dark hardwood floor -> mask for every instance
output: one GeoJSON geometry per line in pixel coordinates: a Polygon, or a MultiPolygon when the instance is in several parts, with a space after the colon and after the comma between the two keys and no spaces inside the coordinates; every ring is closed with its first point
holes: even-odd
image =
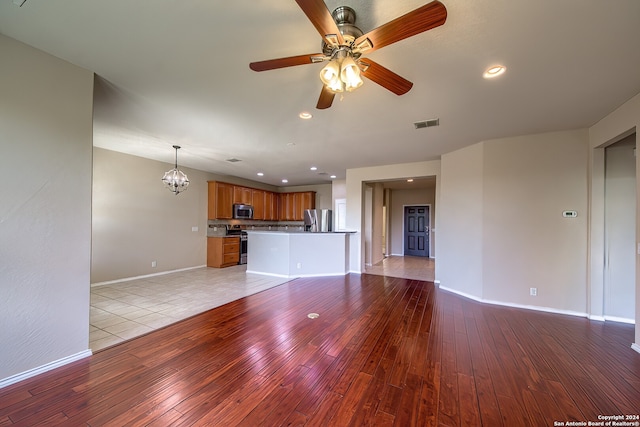
{"type": "Polygon", "coordinates": [[[555,421],[598,421],[598,415],[637,415],[640,411],[640,355],[629,347],[633,340],[633,325],[595,322],[580,318],[480,304],[438,289],[432,283],[364,274],[330,278],[299,279],[226,305],[99,352],[93,356],[0,390],[0,426],[12,425],[169,426],[213,425],[398,426],[553,426],[555,421]],[[316,320],[306,317],[311,312],[321,315],[316,320]]]}

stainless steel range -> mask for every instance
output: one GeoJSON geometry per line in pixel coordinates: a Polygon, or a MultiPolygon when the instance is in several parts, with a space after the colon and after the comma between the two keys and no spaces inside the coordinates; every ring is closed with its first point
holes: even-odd
{"type": "Polygon", "coordinates": [[[247,232],[243,230],[240,226],[237,225],[232,227],[228,227],[226,234],[229,235],[235,235],[240,237],[240,255],[239,264],[247,264],[247,247],[248,239],[247,232]]]}

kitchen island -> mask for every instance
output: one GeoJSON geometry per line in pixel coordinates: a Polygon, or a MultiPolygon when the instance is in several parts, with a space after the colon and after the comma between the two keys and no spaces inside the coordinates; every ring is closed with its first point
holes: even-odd
{"type": "Polygon", "coordinates": [[[247,272],[287,278],[346,275],[349,271],[348,256],[349,232],[339,232],[317,233],[293,231],[259,231],[247,230],[248,237],[247,254],[247,272]]]}

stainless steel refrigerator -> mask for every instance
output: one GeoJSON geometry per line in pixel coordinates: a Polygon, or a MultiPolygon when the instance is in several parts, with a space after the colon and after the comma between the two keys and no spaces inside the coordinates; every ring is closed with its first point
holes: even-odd
{"type": "Polygon", "coordinates": [[[305,231],[314,232],[332,232],[332,210],[328,209],[306,209],[304,216],[305,231]]]}

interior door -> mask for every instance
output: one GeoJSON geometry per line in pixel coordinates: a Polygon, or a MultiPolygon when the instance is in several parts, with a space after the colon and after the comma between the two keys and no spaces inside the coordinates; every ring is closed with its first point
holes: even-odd
{"type": "Polygon", "coordinates": [[[404,255],[429,257],[429,206],[405,206],[404,213],[404,255]]]}

